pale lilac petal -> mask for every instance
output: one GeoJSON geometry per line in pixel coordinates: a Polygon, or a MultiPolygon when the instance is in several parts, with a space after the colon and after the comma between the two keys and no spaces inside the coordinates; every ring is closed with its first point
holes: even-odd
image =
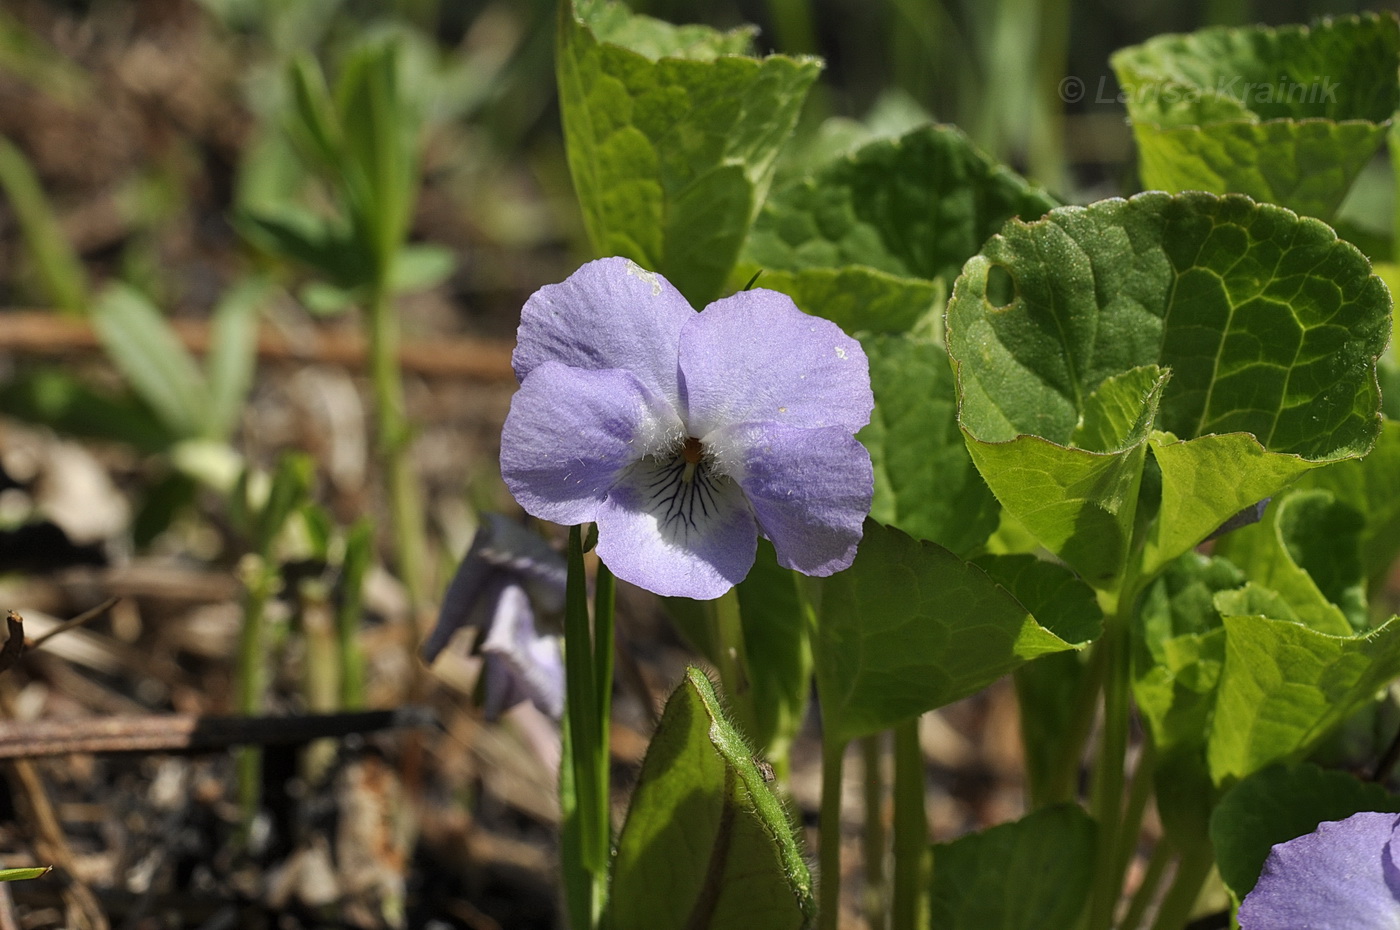
{"type": "Polygon", "coordinates": [[[704,439],[717,428],[745,422],[768,422],[803,428],[841,426],[850,434],[867,424],[873,405],[866,357],[859,343],[829,321],[802,313],[787,295],[757,288],[716,301],[688,323],[681,334],[680,359],[684,416],[691,435],[704,439]]]}
{"type": "Polygon", "coordinates": [[[675,471],[683,466],[670,461],[647,460],[630,471],[598,514],[598,556],[617,577],[662,595],[707,599],[719,597],[747,575],[756,555],[757,531],[747,503],[736,482],[698,475],[689,483],[681,482],[675,471]]]}
{"type": "Polygon", "coordinates": [[[1238,916],[1241,930],[1395,930],[1400,927],[1400,905],[1386,877],[1397,820],[1397,814],[1364,812],[1341,821],[1321,823],[1315,832],[1273,846],[1257,884],[1241,905],[1238,916]]]}
{"type": "Polygon", "coordinates": [[[499,658],[514,681],[516,688],[542,712],[557,720],[561,718],[564,704],[564,672],[559,642],[556,637],[540,635],[537,630],[533,611],[525,591],[517,585],[508,585],[501,594],[489,632],[481,647],[482,656],[499,658]]]}
{"type": "Polygon", "coordinates": [[[676,406],[677,400],[677,349],[681,328],[698,314],[669,282],[623,258],[604,258],[584,265],[562,283],[542,287],[529,298],[523,309],[512,364],[522,384],[528,375],[545,362],[554,361],[577,368],[592,370],[618,369],[631,371],[650,392],[676,406]]]}
{"type": "Polygon", "coordinates": [[[745,423],[718,432],[712,446],[721,470],[737,479],[754,510],[760,529],[773,542],[780,565],[811,575],[826,576],[851,565],[873,497],[873,469],[868,452],[845,428],[797,429],[766,423],[745,423]]]}
{"type": "Polygon", "coordinates": [[[485,515],[468,556],[476,558],[519,579],[534,603],[543,612],[557,612],[563,610],[567,573],[566,559],[537,533],[500,514],[490,513],[485,515]]]}
{"type": "Polygon", "coordinates": [[[513,400],[503,428],[501,443],[501,474],[518,503],[531,515],[562,524],[577,524],[593,520],[621,473],[634,462],[656,450],[674,445],[682,427],[673,410],[650,392],[628,371],[589,371],[545,361],[528,375],[513,400]]]}

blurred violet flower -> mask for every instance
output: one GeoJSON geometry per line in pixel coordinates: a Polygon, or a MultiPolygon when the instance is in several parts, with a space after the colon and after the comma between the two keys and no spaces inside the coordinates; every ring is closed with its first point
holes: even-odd
{"type": "Polygon", "coordinates": [[[501,515],[487,514],[444,597],[437,624],[421,650],[425,661],[431,663],[460,629],[469,625],[478,629],[477,647],[483,659],[482,678],[486,719],[495,720],[508,709],[528,700],[540,711],[557,721],[562,717],[565,684],[559,636],[539,632],[535,612],[557,613],[563,609],[566,574],[565,560],[540,537],[501,515]]]}
{"type": "Polygon", "coordinates": [[[1238,910],[1240,930],[1393,930],[1400,927],[1400,816],[1394,813],[1360,812],[1340,821],[1321,823],[1315,832],[1273,846],[1259,879],[1238,910]]]}
{"type": "Polygon", "coordinates": [[[520,505],[536,517],[564,524],[597,523],[599,557],[618,577],[662,595],[715,599],[743,579],[753,564],[759,532],[773,542],[780,564],[811,575],[829,575],[851,565],[874,491],[871,459],[853,434],[868,422],[873,403],[866,358],[859,344],[831,322],[802,313],[786,295],[762,289],[739,292],[696,312],[667,280],[619,257],[587,263],[562,283],[543,287],[524,306],[513,363],[520,384],[502,433],[501,473],[520,505]]]}

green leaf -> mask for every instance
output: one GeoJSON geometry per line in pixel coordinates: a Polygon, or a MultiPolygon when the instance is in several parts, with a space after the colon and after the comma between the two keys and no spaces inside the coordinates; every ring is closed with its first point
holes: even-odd
{"type": "Polygon", "coordinates": [[[875,486],[871,517],[916,537],[934,541],[965,557],[983,545],[998,524],[999,506],[971,461],[957,425],[953,375],[943,346],[931,340],[908,334],[867,336],[861,340],[869,362],[875,405],[870,422],[857,436],[870,452],[874,468],[875,486]]]}
{"type": "Polygon", "coordinates": [[[1226,560],[1187,553],[1170,565],[1146,590],[1133,635],[1132,686],[1136,704],[1147,726],[1157,755],[1154,777],[1158,808],[1166,832],[1184,848],[1194,848],[1204,839],[1215,792],[1205,761],[1205,747],[1225,650],[1225,631],[1216,604],[1219,593],[1237,590],[1245,581],[1243,574],[1226,560]]]}
{"type": "Polygon", "coordinates": [[[1231,532],[1220,540],[1215,550],[1243,570],[1251,581],[1276,593],[1286,608],[1286,613],[1266,612],[1272,618],[1294,620],[1320,632],[1344,637],[1368,625],[1358,536],[1365,518],[1348,505],[1338,502],[1328,490],[1293,490],[1268,508],[1263,519],[1257,524],[1231,532]]]}
{"type": "Polygon", "coordinates": [[[1094,822],[1078,805],[1066,804],[1042,809],[1020,820],[965,836],[951,843],[935,845],[929,926],[944,930],[1038,930],[1042,928],[1074,926],[1086,903],[1092,876],[1097,831],[1094,822]]]}
{"type": "Polygon", "coordinates": [[[753,762],[750,750],[725,717],[714,687],[699,670],[692,668],[668,702],[649,747],[618,843],[613,863],[608,926],[614,930],[700,930],[747,926],[795,930],[807,926],[814,916],[810,877],[784,809],[753,762]]]}
{"type": "Polygon", "coordinates": [[[900,531],[869,520],[852,568],[824,580],[813,647],[826,739],[841,742],[876,732],[973,693],[1032,658],[1081,646],[1097,635],[1093,617],[1075,614],[1066,628],[1054,631],[1040,624],[1016,598],[983,570],[935,544],[915,540],[900,531]]]}
{"type": "Polygon", "coordinates": [[[1328,636],[1296,623],[1255,616],[1229,616],[1224,619],[1226,634],[1225,657],[1207,751],[1210,772],[1217,785],[1227,784],[1272,763],[1300,757],[1327,735],[1328,731],[1368,701],[1400,673],[1400,617],[1370,632],[1350,637],[1328,636]]]}
{"type": "Polygon", "coordinates": [[[1347,505],[1365,518],[1360,534],[1359,547],[1363,573],[1372,585],[1381,584],[1400,552],[1400,422],[1386,420],[1375,449],[1362,460],[1341,462],[1309,473],[1298,482],[1299,487],[1323,489],[1331,492],[1338,501],[1347,505]]]}
{"type": "Polygon", "coordinates": [[[773,757],[783,757],[802,722],[810,687],[812,667],[808,617],[797,589],[797,579],[794,572],[779,565],[771,543],[761,540],[755,563],[748,575],[737,587],[743,626],[744,646],[749,665],[750,697],[756,729],[753,739],[760,752],[773,757]]]}
{"type": "MultiPolygon", "coordinates": [[[[940,312],[945,300],[946,288],[941,282],[897,276],[883,271],[857,266],[838,268],[814,268],[794,272],[763,269],[756,286],[787,293],[803,311],[831,320],[849,332],[885,332],[900,333],[919,328],[927,322],[934,330],[941,330],[940,312]]],[[[760,269],[754,268],[744,280],[760,269]]],[[[747,270],[750,266],[742,265],[739,271],[747,270]]]]}
{"type": "Polygon", "coordinates": [[[126,443],[145,453],[159,452],[167,449],[179,438],[160,421],[149,408],[130,396],[114,396],[91,387],[66,372],[46,368],[22,373],[0,383],[0,408],[9,416],[44,425],[73,436],[126,443]]]}
{"type": "Polygon", "coordinates": [[[1254,887],[1272,846],[1314,831],[1321,822],[1343,820],[1353,814],[1366,811],[1400,812],[1400,798],[1374,783],[1363,782],[1345,772],[1329,771],[1309,763],[1269,767],[1243,780],[1224,795],[1211,818],[1210,831],[1222,880],[1237,905],[1254,887]]]}
{"type": "Polygon", "coordinates": [[[396,253],[390,279],[391,286],[396,293],[411,293],[429,289],[443,282],[453,273],[456,267],[456,258],[452,250],[444,246],[423,244],[403,247],[396,253]]]}
{"type": "Polygon", "coordinates": [[[210,398],[205,435],[211,438],[227,438],[236,426],[255,375],[259,313],[267,294],[266,283],[252,279],[229,291],[214,310],[206,367],[210,398]]]}
{"type": "Polygon", "coordinates": [[[4,193],[47,296],[61,312],[78,317],[86,315],[89,301],[87,275],[80,258],[65,236],[61,224],[32,167],[21,151],[6,139],[0,137],[0,192],[4,193]]]}
{"type": "Polygon", "coordinates": [[[1362,168],[1379,148],[1400,99],[1396,62],[1400,52],[1400,23],[1392,13],[1322,19],[1309,26],[1213,28],[1186,35],[1166,35],[1115,53],[1111,62],[1127,95],[1128,110],[1139,149],[1144,187],[1169,191],[1196,190],[1245,193],[1259,200],[1278,203],[1304,214],[1330,219],[1362,168]]]}
{"type": "Polygon", "coordinates": [[[44,867],[28,867],[0,869],[0,881],[8,881],[29,880],[41,877],[51,871],[51,866],[44,867]]]}
{"type": "Polygon", "coordinates": [[[183,439],[203,435],[210,401],[208,387],[194,361],[159,312],[138,291],[122,286],[113,286],[103,293],[93,307],[92,321],[99,338],[111,359],[140,398],[152,408],[171,432],[183,439]]]}
{"type": "Polygon", "coordinates": [[[561,1],[555,62],[568,159],[590,238],[598,254],[625,256],[664,276],[698,307],[720,295],[771,179],[779,148],[792,131],[807,91],[821,70],[818,60],[773,56],[757,59],[738,56],[741,34],[720,35],[697,27],[677,29],[628,14],[615,3],[561,1]]]}
{"type": "Polygon", "coordinates": [[[952,282],[963,265],[1012,216],[1032,221],[1059,204],[1049,195],[979,151],[961,131],[951,126],[924,126],[898,138],[877,140],[818,169],[813,175],[774,192],[761,211],[744,254],[745,263],[773,271],[797,272],[859,266],[899,277],[952,282]]]}
{"type": "Polygon", "coordinates": [[[1060,208],[1029,225],[1013,221],[964,267],[948,306],[947,341],[958,379],[960,420],[975,462],[1002,505],[1044,544],[1098,585],[1109,583],[1124,567],[1148,445],[1161,472],[1159,514],[1146,539],[1143,571],[1150,575],[1199,542],[1234,514],[1275,492],[1312,466],[1366,454],[1380,428],[1375,362],[1384,347],[1390,310],[1388,293],[1363,256],[1320,222],[1238,196],[1150,193],[1080,208],[1060,208]],[[1101,436],[1087,424],[1095,409],[1114,412],[1101,436]]]}
{"type": "Polygon", "coordinates": [[[253,548],[265,561],[269,561],[273,543],[292,514],[303,506],[309,496],[315,473],[315,463],[309,456],[299,453],[290,453],[282,456],[273,477],[266,501],[257,512],[253,527],[253,548]]]}
{"type": "Polygon", "coordinates": [[[275,207],[269,206],[246,209],[235,218],[234,223],[242,235],[256,247],[283,260],[306,265],[323,275],[340,287],[351,288],[364,283],[366,266],[370,259],[353,232],[342,222],[328,220],[300,207],[290,204],[282,204],[275,207]]]}

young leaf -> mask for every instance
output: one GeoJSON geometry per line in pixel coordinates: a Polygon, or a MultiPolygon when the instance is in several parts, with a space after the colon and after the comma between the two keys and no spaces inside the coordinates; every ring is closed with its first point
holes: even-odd
{"type": "Polygon", "coordinates": [[[1211,28],[1189,35],[1165,35],[1115,53],[1111,62],[1127,95],[1127,106],[1139,149],[1144,187],[1169,191],[1202,190],[1218,193],[1237,192],[1292,208],[1302,214],[1330,219],[1360,171],[1378,149],[1400,100],[1396,63],[1400,50],[1400,21],[1392,14],[1368,14],[1318,21],[1310,26],[1211,28]]]}
{"type": "Polygon", "coordinates": [[[712,683],[693,667],[668,702],[649,747],[618,843],[613,863],[608,925],[613,930],[710,930],[746,926],[795,930],[807,926],[814,914],[810,877],[785,812],[753,761],[750,750],[725,717],[712,683]]]}
{"type": "Polygon", "coordinates": [[[209,388],[195,363],[161,315],[139,292],[123,286],[113,286],[103,293],[93,307],[93,325],[108,354],[139,397],[152,408],[171,432],[183,438],[192,438],[204,434],[209,403],[209,388]]]}
{"type": "Polygon", "coordinates": [[[44,867],[24,867],[0,869],[0,881],[10,881],[29,880],[41,877],[51,871],[51,866],[44,867]]]}
{"type": "Polygon", "coordinates": [[[772,56],[762,59],[740,57],[749,33],[720,34],[697,27],[679,29],[629,13],[615,2],[561,1],[556,56],[560,103],[570,168],[590,238],[599,255],[623,255],[664,276],[698,307],[719,296],[770,182],[779,148],[794,128],[805,94],[821,70],[818,60],[772,56]]]}
{"type": "Polygon", "coordinates": [[[1370,699],[1400,673],[1400,618],[1394,618],[1371,632],[1350,637],[1328,636],[1296,623],[1257,616],[1225,617],[1226,636],[1225,656],[1206,755],[1211,774],[1217,786],[1232,782],[1274,762],[1298,757],[1317,744],[1335,726],[1370,699]]]}
{"type": "Polygon", "coordinates": [[[999,505],[974,467],[957,426],[954,381],[944,348],[931,340],[908,334],[890,334],[863,337],[876,404],[870,422],[857,436],[871,453],[876,487],[870,516],[918,538],[934,541],[965,557],[984,544],[997,526],[999,505]]]}
{"type": "Polygon", "coordinates": [[[229,291],[215,309],[212,323],[209,353],[206,364],[210,398],[205,435],[214,438],[227,438],[236,425],[255,374],[258,328],[258,315],[267,293],[265,282],[250,280],[229,291]]]}
{"type": "Polygon", "coordinates": [[[18,148],[4,138],[0,138],[0,192],[4,193],[22,235],[39,278],[57,309],[69,315],[81,317],[87,313],[89,299],[87,274],[72,245],[66,239],[58,218],[30,164],[18,148]]]}
{"type": "Polygon", "coordinates": [[[935,544],[915,540],[900,531],[868,520],[854,565],[824,581],[813,648],[826,739],[841,742],[871,734],[975,692],[1032,657],[1080,647],[1098,634],[1093,615],[1072,614],[1064,627],[1053,631],[1033,618],[1027,608],[983,570],[935,544]]]}
{"type": "Polygon", "coordinates": [[[1039,930],[1043,928],[1074,926],[1087,900],[1092,876],[1097,831],[1094,822],[1078,805],[1066,804],[1042,809],[1022,819],[935,846],[929,926],[944,930],[1039,930]]]}
{"type": "Polygon", "coordinates": [[[1375,365],[1387,338],[1390,296],[1363,256],[1319,222],[1239,196],[1149,193],[1081,208],[1060,208],[1029,225],[1013,221],[964,267],[948,306],[946,336],[958,378],[961,425],[979,469],[1004,506],[1039,539],[1096,584],[1110,582],[1123,565],[1148,443],[1161,473],[1160,509],[1146,541],[1144,571],[1151,574],[1204,539],[1231,516],[1275,492],[1310,467],[1367,453],[1380,427],[1375,365]],[[1111,430],[1087,449],[1076,445],[1091,434],[1079,425],[1095,406],[1114,413],[1111,430]],[[1102,395],[1106,381],[1116,397],[1102,395]]]}
{"type": "Polygon", "coordinates": [[[1362,811],[1400,812],[1400,796],[1390,794],[1379,784],[1364,782],[1345,772],[1325,770],[1308,762],[1269,767],[1248,777],[1225,793],[1210,819],[1210,835],[1216,853],[1220,876],[1237,905],[1253,889],[1272,846],[1314,831],[1320,822],[1341,820],[1362,811]]]}

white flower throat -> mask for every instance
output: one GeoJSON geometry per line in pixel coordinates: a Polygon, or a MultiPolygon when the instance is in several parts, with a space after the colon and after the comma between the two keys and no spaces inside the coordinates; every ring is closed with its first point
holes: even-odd
{"type": "Polygon", "coordinates": [[[731,480],[718,469],[712,453],[698,438],[691,436],[670,451],[656,456],[645,462],[651,473],[642,484],[650,511],[664,530],[684,534],[697,529],[721,512],[721,499],[731,480]]]}

